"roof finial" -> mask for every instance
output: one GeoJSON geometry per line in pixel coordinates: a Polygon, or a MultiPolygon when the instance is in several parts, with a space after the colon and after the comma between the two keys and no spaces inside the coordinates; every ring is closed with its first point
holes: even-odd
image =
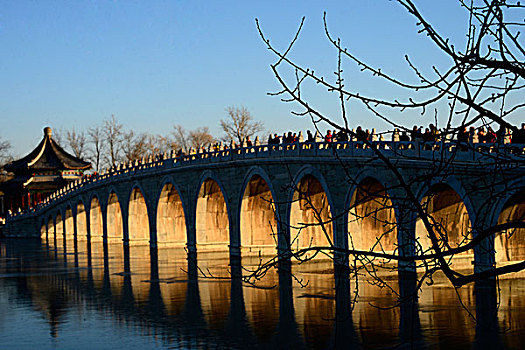
{"type": "Polygon", "coordinates": [[[51,127],[45,127],[44,130],[44,135],[46,136],[50,136],[50,138],[52,134],[52,130],[51,127]]]}

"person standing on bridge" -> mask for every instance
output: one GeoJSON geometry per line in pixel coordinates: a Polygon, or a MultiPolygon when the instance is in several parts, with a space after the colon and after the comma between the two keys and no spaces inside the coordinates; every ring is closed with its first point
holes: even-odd
{"type": "Polygon", "coordinates": [[[325,136],[325,142],[330,143],[333,141],[332,133],[331,130],[328,130],[325,136]]]}
{"type": "Polygon", "coordinates": [[[315,142],[315,139],[313,135],[310,130],[307,130],[307,142],[315,142]]]}
{"type": "Polygon", "coordinates": [[[469,139],[469,134],[466,127],[464,126],[459,132],[457,137],[457,141],[461,143],[468,143],[469,139]]]}
{"type": "Polygon", "coordinates": [[[495,143],[497,138],[496,135],[496,134],[490,126],[489,125],[486,137],[486,141],[489,143],[495,143]]]}

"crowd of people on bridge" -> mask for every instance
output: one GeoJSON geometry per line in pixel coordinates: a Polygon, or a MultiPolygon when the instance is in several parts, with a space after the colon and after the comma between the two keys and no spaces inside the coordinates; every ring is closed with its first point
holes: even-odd
{"type": "MultiPolygon", "coordinates": [[[[502,143],[525,144],[525,123],[523,123],[520,128],[512,134],[508,128],[501,127],[495,132],[491,126],[474,128],[476,127],[463,127],[456,133],[440,131],[434,124],[430,124],[427,128],[415,125],[411,130],[401,130],[397,129],[377,134],[375,129],[364,129],[360,126],[349,132],[345,130],[328,130],[323,137],[318,131],[314,134],[308,129],[305,136],[300,132],[287,131],[280,136],[276,133],[270,134],[267,140],[267,145],[289,145],[301,142],[313,143],[318,142],[323,142],[327,143],[356,141],[364,143],[365,142],[385,141],[385,136],[390,137],[391,141],[398,142],[421,142],[427,144],[443,140],[455,140],[460,143],[502,143]]],[[[227,150],[231,148],[243,148],[257,146],[261,144],[258,137],[253,141],[249,136],[237,143],[233,140],[229,143],[217,142],[211,145],[188,149],[189,150],[179,149],[175,155],[177,158],[186,155],[227,150]]],[[[357,145],[358,148],[368,147],[363,145],[357,145]]],[[[409,148],[410,146],[399,147],[409,148]]]]}
{"type": "MultiPolygon", "coordinates": [[[[491,126],[475,128],[471,126],[467,131],[467,127],[463,127],[455,135],[450,132],[440,131],[434,124],[430,124],[427,128],[415,125],[411,130],[399,130],[389,131],[378,134],[374,129],[363,129],[360,125],[349,133],[345,130],[328,130],[323,137],[318,131],[315,134],[308,130],[305,136],[300,132],[287,131],[280,136],[276,133],[270,134],[267,140],[267,145],[287,145],[302,142],[312,143],[317,142],[323,142],[327,143],[355,141],[364,142],[385,141],[385,136],[390,136],[391,141],[432,143],[442,140],[451,140],[455,139],[461,143],[504,143],[525,144],[525,123],[523,123],[520,128],[512,134],[507,128],[501,127],[495,132],[491,126]]],[[[227,150],[231,148],[242,148],[260,145],[258,137],[253,142],[249,135],[238,144],[233,140],[229,143],[217,142],[207,147],[203,146],[187,150],[179,149],[176,154],[177,157],[212,151],[218,151],[227,150]]]]}
{"type": "MultiPolygon", "coordinates": [[[[268,140],[268,145],[291,144],[298,142],[335,142],[358,141],[362,142],[367,141],[384,141],[385,134],[391,134],[391,141],[410,142],[436,142],[443,139],[451,140],[455,138],[458,142],[465,143],[504,143],[525,144],[525,123],[523,123],[519,129],[513,133],[508,129],[502,126],[495,132],[491,126],[478,128],[472,127],[468,129],[465,127],[461,128],[455,135],[449,132],[440,131],[434,124],[430,124],[427,128],[415,125],[410,131],[396,129],[393,131],[377,134],[375,130],[363,129],[360,125],[350,134],[344,130],[328,130],[322,138],[317,132],[315,136],[309,129],[305,138],[303,138],[301,133],[288,132],[280,136],[277,134],[270,134],[268,140]]],[[[247,141],[249,148],[251,143],[247,141]]]]}

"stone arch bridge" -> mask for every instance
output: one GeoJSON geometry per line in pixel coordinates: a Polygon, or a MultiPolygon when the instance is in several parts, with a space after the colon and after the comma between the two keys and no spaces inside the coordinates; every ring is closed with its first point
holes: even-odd
{"type": "MultiPolygon", "coordinates": [[[[274,254],[289,247],[297,249],[314,245],[361,249],[414,254],[417,245],[426,245],[424,230],[407,199],[407,188],[415,195],[418,201],[425,202],[431,215],[447,230],[450,242],[460,244],[465,235],[476,235],[476,230],[507,220],[523,219],[525,208],[525,178],[523,147],[476,144],[467,149],[448,142],[432,145],[397,142],[376,142],[377,146],[394,167],[390,168],[369,149],[359,142],[340,143],[301,143],[285,145],[269,145],[204,152],[180,157],[165,154],[153,159],[120,164],[107,172],[75,183],[54,194],[43,203],[29,212],[16,213],[7,218],[6,231],[9,237],[44,237],[61,249],[73,244],[114,243],[126,245],[149,245],[153,248],[165,246],[184,245],[191,252],[227,250],[232,258],[250,254],[274,254]],[[402,175],[404,185],[394,173],[402,175]]],[[[487,244],[495,244],[498,261],[502,263],[525,258],[523,238],[519,237],[511,241],[501,237],[487,244]]],[[[482,268],[492,263],[493,254],[486,244],[474,251],[460,256],[467,265],[482,268]]]]}

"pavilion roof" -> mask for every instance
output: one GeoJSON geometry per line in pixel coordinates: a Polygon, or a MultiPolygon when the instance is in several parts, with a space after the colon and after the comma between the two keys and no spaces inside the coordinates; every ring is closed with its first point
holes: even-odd
{"type": "Polygon", "coordinates": [[[16,173],[34,170],[35,171],[68,170],[85,170],[91,168],[91,163],[87,162],[68,153],[56,143],[52,137],[52,131],[50,127],[46,127],[44,130],[44,136],[42,140],[34,150],[24,157],[18,160],[9,163],[4,166],[4,170],[16,173]]]}

